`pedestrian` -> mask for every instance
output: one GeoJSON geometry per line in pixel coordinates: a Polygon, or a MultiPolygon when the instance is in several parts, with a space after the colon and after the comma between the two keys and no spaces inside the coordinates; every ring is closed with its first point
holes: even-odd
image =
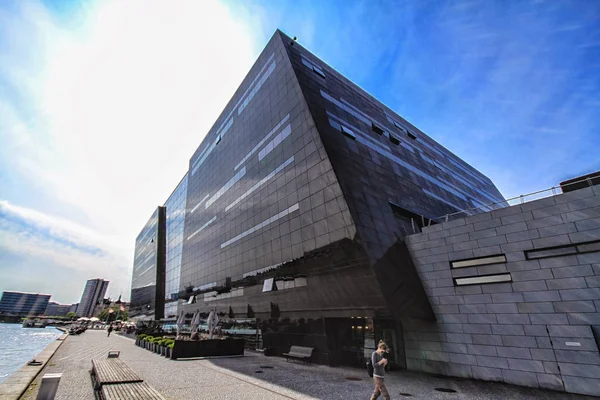
{"type": "Polygon", "coordinates": [[[378,344],[377,350],[373,352],[371,357],[373,366],[374,391],[371,397],[371,400],[376,400],[381,394],[385,400],[390,400],[390,396],[384,383],[385,367],[389,361],[384,356],[388,349],[386,344],[382,339],[378,344]]]}
{"type": "Polygon", "coordinates": [[[113,324],[111,323],[108,328],[108,336],[107,334],[108,338],[113,330],[113,324]]]}

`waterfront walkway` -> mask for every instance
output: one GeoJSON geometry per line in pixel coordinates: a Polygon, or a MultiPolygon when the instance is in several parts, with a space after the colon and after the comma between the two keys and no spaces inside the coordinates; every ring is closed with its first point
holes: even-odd
{"type": "MultiPolygon", "coordinates": [[[[364,400],[369,399],[372,389],[372,383],[365,370],[348,368],[335,368],[291,362],[275,357],[267,357],[247,351],[245,357],[207,360],[173,361],[135,346],[133,340],[116,335],[106,336],[106,332],[89,330],[80,336],[70,336],[58,350],[41,374],[62,372],[63,376],[56,396],[56,400],[95,400],[89,373],[92,358],[105,358],[109,350],[121,350],[120,356],[132,369],[166,398],[172,400],[219,399],[350,399],[364,400]]],[[[496,383],[433,377],[425,374],[404,371],[390,373],[386,378],[387,387],[393,399],[410,398],[431,400],[438,399],[543,399],[556,400],[563,399],[582,400],[590,397],[518,387],[496,383]],[[438,392],[435,388],[452,389],[457,393],[438,392]]],[[[36,387],[35,383],[22,399],[35,399],[36,387]]]]}

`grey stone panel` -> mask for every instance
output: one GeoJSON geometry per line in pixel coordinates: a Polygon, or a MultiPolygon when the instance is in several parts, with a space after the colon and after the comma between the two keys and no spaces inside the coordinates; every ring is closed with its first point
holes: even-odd
{"type": "Polygon", "coordinates": [[[525,333],[522,325],[492,325],[491,327],[492,331],[494,334],[503,335],[525,335],[525,333]]]}
{"type": "Polygon", "coordinates": [[[595,300],[600,298],[600,288],[590,288],[586,289],[578,289],[560,290],[560,295],[562,300],[566,301],[573,300],[595,300]]]}
{"type": "Polygon", "coordinates": [[[558,350],[569,350],[578,349],[574,351],[598,351],[597,345],[594,339],[583,338],[577,337],[554,337],[552,340],[553,349],[558,350]],[[567,343],[579,343],[578,347],[574,347],[567,343]]]}
{"type": "Polygon", "coordinates": [[[487,256],[496,255],[502,253],[501,247],[498,245],[491,245],[493,246],[489,246],[477,248],[472,250],[473,254],[473,257],[483,257],[487,256]]]}
{"type": "Polygon", "coordinates": [[[490,345],[501,346],[503,345],[502,341],[502,337],[499,335],[470,335],[472,336],[473,344],[490,345]]]}
{"type": "Polygon", "coordinates": [[[460,377],[465,378],[472,378],[471,366],[467,364],[460,364],[451,362],[446,364],[446,374],[450,376],[460,377]]]}
{"type": "Polygon", "coordinates": [[[467,346],[466,344],[456,343],[447,343],[443,342],[445,343],[441,343],[442,351],[449,353],[453,353],[466,354],[467,352],[467,346]]]}
{"type": "MultiPolygon", "coordinates": [[[[579,324],[592,325],[600,325],[600,312],[594,313],[568,313],[569,324],[576,324],[581,325],[579,324]]],[[[598,305],[596,308],[598,309],[598,305]]]]}
{"type": "Polygon", "coordinates": [[[556,357],[553,350],[547,349],[530,349],[531,355],[531,356],[534,360],[549,361],[556,361],[556,357]]]}
{"type": "Polygon", "coordinates": [[[497,320],[499,324],[520,324],[524,325],[529,324],[531,323],[529,314],[500,314],[498,315],[497,316],[497,320]]]}
{"type": "Polygon", "coordinates": [[[553,305],[555,311],[560,313],[563,312],[567,313],[582,312],[586,313],[587,312],[592,312],[597,311],[593,301],[566,301],[564,302],[554,302],[553,305]]]}
{"type": "Polygon", "coordinates": [[[541,349],[533,349],[517,347],[497,347],[498,356],[502,357],[520,359],[532,359],[532,355],[531,355],[530,351],[537,350],[541,349]]]}
{"type": "Polygon", "coordinates": [[[472,324],[494,324],[498,322],[497,320],[497,316],[493,314],[468,314],[468,322],[472,324]]]}
{"type": "MultiPolygon", "coordinates": [[[[547,285],[548,289],[552,290],[561,289],[573,289],[586,288],[587,286],[585,278],[581,277],[576,277],[574,278],[564,278],[560,279],[548,280],[547,285]]],[[[544,271],[551,272],[550,270],[542,270],[544,271]]],[[[551,279],[550,277],[545,279],[551,279]]]]}
{"type": "Polygon", "coordinates": [[[488,313],[503,314],[507,314],[517,313],[519,312],[516,304],[507,303],[503,303],[501,304],[488,304],[486,305],[486,309],[488,313]]]}
{"type": "Polygon", "coordinates": [[[543,363],[541,361],[533,360],[516,359],[508,358],[508,362],[510,370],[523,371],[527,371],[531,372],[544,373],[545,371],[543,363]]]}
{"type": "Polygon", "coordinates": [[[575,211],[573,211],[563,214],[562,217],[565,222],[574,222],[588,219],[593,218],[600,217],[600,207],[591,208],[575,211]]]}
{"type": "Polygon", "coordinates": [[[591,241],[600,240],[600,229],[595,229],[591,230],[586,230],[586,231],[569,234],[569,237],[572,243],[575,243],[591,241]]]}
{"type": "Polygon", "coordinates": [[[558,349],[554,351],[557,361],[561,362],[572,363],[586,364],[595,365],[600,365],[600,353],[596,352],[583,351],[563,350],[558,349]]]}
{"type": "Polygon", "coordinates": [[[504,346],[515,347],[519,347],[538,348],[537,343],[535,338],[527,336],[508,336],[502,335],[502,341],[504,346]]]}
{"type": "Polygon", "coordinates": [[[556,199],[555,201],[556,196],[552,196],[541,199],[524,203],[520,205],[521,209],[524,211],[543,209],[550,207],[556,204],[556,199]]]}
{"type": "Polygon", "coordinates": [[[522,293],[493,293],[495,294],[491,294],[493,304],[494,303],[514,303],[523,302],[524,298],[522,293]]]}
{"type": "Polygon", "coordinates": [[[492,293],[490,294],[499,293],[508,293],[513,291],[512,289],[512,285],[509,283],[496,283],[498,284],[494,284],[482,285],[482,289],[483,293],[492,293]]]}
{"type": "Polygon", "coordinates": [[[496,230],[497,234],[501,235],[506,234],[510,234],[518,232],[527,231],[528,229],[526,222],[517,222],[513,224],[504,225],[497,227],[496,230]]]}
{"type": "Polygon", "coordinates": [[[568,324],[567,314],[557,313],[548,313],[544,314],[539,313],[530,315],[531,323],[535,325],[536,324],[551,325],[561,325],[568,324]]]}
{"type": "MultiPolygon", "coordinates": [[[[529,221],[533,219],[533,215],[531,211],[527,211],[519,214],[510,215],[510,216],[501,217],[502,225],[509,225],[514,224],[520,222],[529,221]]],[[[528,226],[531,230],[531,228],[528,223],[528,226]]]]}
{"type": "Polygon", "coordinates": [[[483,356],[476,356],[477,360],[477,364],[480,366],[495,368],[508,369],[508,363],[506,358],[495,357],[483,356]]]}
{"type": "MultiPolygon", "coordinates": [[[[499,218],[505,216],[513,215],[515,214],[519,214],[523,212],[523,208],[519,205],[515,205],[513,206],[507,207],[497,210],[492,211],[491,214],[492,218],[499,218]]],[[[528,209],[524,210],[527,211],[528,209]]]]}
{"type": "Polygon", "coordinates": [[[549,337],[546,337],[538,336],[535,338],[539,348],[544,349],[550,349],[552,348],[552,344],[550,341],[549,337]]]}
{"type": "Polygon", "coordinates": [[[591,265],[578,265],[580,266],[565,267],[553,268],[552,272],[555,278],[565,278],[586,276],[590,276],[594,275],[591,265]]]}
{"type": "Polygon", "coordinates": [[[559,391],[564,391],[564,385],[560,375],[554,374],[537,374],[538,383],[540,388],[559,391]]]}
{"type": "Polygon", "coordinates": [[[540,237],[544,238],[565,234],[573,233],[577,231],[576,227],[574,223],[564,223],[566,224],[555,225],[536,229],[540,237]]]}
{"type": "Polygon", "coordinates": [[[527,230],[519,232],[506,234],[506,237],[507,243],[518,242],[527,240],[532,239],[536,239],[540,238],[540,235],[536,229],[532,230],[527,230]]]}
{"type": "Polygon", "coordinates": [[[524,292],[545,291],[547,290],[546,280],[531,280],[533,281],[517,282],[513,282],[512,286],[513,286],[514,291],[524,292]]]}
{"type": "Polygon", "coordinates": [[[517,371],[513,371],[506,369],[502,371],[504,382],[524,386],[535,387],[539,387],[536,373],[531,372],[517,371]]]}
{"type": "Polygon", "coordinates": [[[559,365],[562,374],[566,375],[590,378],[594,378],[600,380],[600,366],[596,365],[588,365],[580,364],[566,363],[560,362],[559,365]]]}
{"type": "MultiPolygon", "coordinates": [[[[524,281],[543,280],[550,280],[554,278],[551,270],[545,269],[539,269],[537,270],[524,271],[512,272],[511,275],[514,282],[524,281]]],[[[558,288],[551,288],[549,281],[547,285],[549,289],[560,289],[558,288]]]]}
{"type": "Polygon", "coordinates": [[[534,218],[537,219],[555,215],[559,215],[563,213],[569,212],[570,210],[567,204],[562,203],[562,204],[555,205],[538,209],[532,210],[534,218]]]}
{"type": "Polygon", "coordinates": [[[541,302],[537,303],[518,303],[517,306],[520,313],[553,313],[555,310],[552,303],[546,302],[541,302]]]}
{"type": "Polygon", "coordinates": [[[498,356],[497,351],[495,346],[477,345],[473,345],[469,344],[467,348],[469,354],[475,355],[492,356],[498,356]]]}
{"type": "Polygon", "coordinates": [[[502,370],[498,368],[493,368],[477,366],[471,366],[471,370],[472,372],[473,378],[488,381],[503,381],[504,379],[502,374],[502,370]]]}
{"type": "Polygon", "coordinates": [[[548,336],[547,330],[545,326],[539,325],[525,325],[524,328],[526,335],[531,336],[548,336]]]}
{"type": "Polygon", "coordinates": [[[546,291],[526,292],[522,294],[526,302],[531,302],[554,301],[560,301],[561,297],[559,291],[553,290],[555,291],[546,291]]]}
{"type": "Polygon", "coordinates": [[[477,361],[476,357],[475,355],[467,354],[449,353],[449,358],[452,363],[476,365],[477,361]]]}
{"type": "Polygon", "coordinates": [[[600,387],[600,379],[586,378],[570,376],[563,376],[563,380],[565,385],[565,390],[568,392],[590,395],[598,395],[598,387],[600,387]]]}

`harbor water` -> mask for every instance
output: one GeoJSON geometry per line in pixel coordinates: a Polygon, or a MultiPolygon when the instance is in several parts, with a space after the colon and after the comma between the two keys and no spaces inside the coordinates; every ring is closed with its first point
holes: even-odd
{"type": "Polygon", "coordinates": [[[38,354],[48,345],[55,340],[61,335],[60,331],[53,327],[41,328],[23,328],[21,324],[8,324],[0,323],[0,356],[0,383],[4,380],[11,374],[19,369],[38,354]]]}

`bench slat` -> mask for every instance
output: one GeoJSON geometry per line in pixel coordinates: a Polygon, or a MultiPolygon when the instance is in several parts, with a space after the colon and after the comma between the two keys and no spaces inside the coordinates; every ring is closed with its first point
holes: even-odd
{"type": "Polygon", "coordinates": [[[142,382],[142,379],[121,360],[117,358],[109,358],[111,359],[92,360],[93,370],[97,384],[100,386],[109,383],[123,383],[142,382]]]}
{"type": "Polygon", "coordinates": [[[102,397],[106,400],[165,400],[163,396],[157,391],[146,383],[144,382],[138,382],[136,383],[127,383],[106,385],[102,387],[102,397]]]}

